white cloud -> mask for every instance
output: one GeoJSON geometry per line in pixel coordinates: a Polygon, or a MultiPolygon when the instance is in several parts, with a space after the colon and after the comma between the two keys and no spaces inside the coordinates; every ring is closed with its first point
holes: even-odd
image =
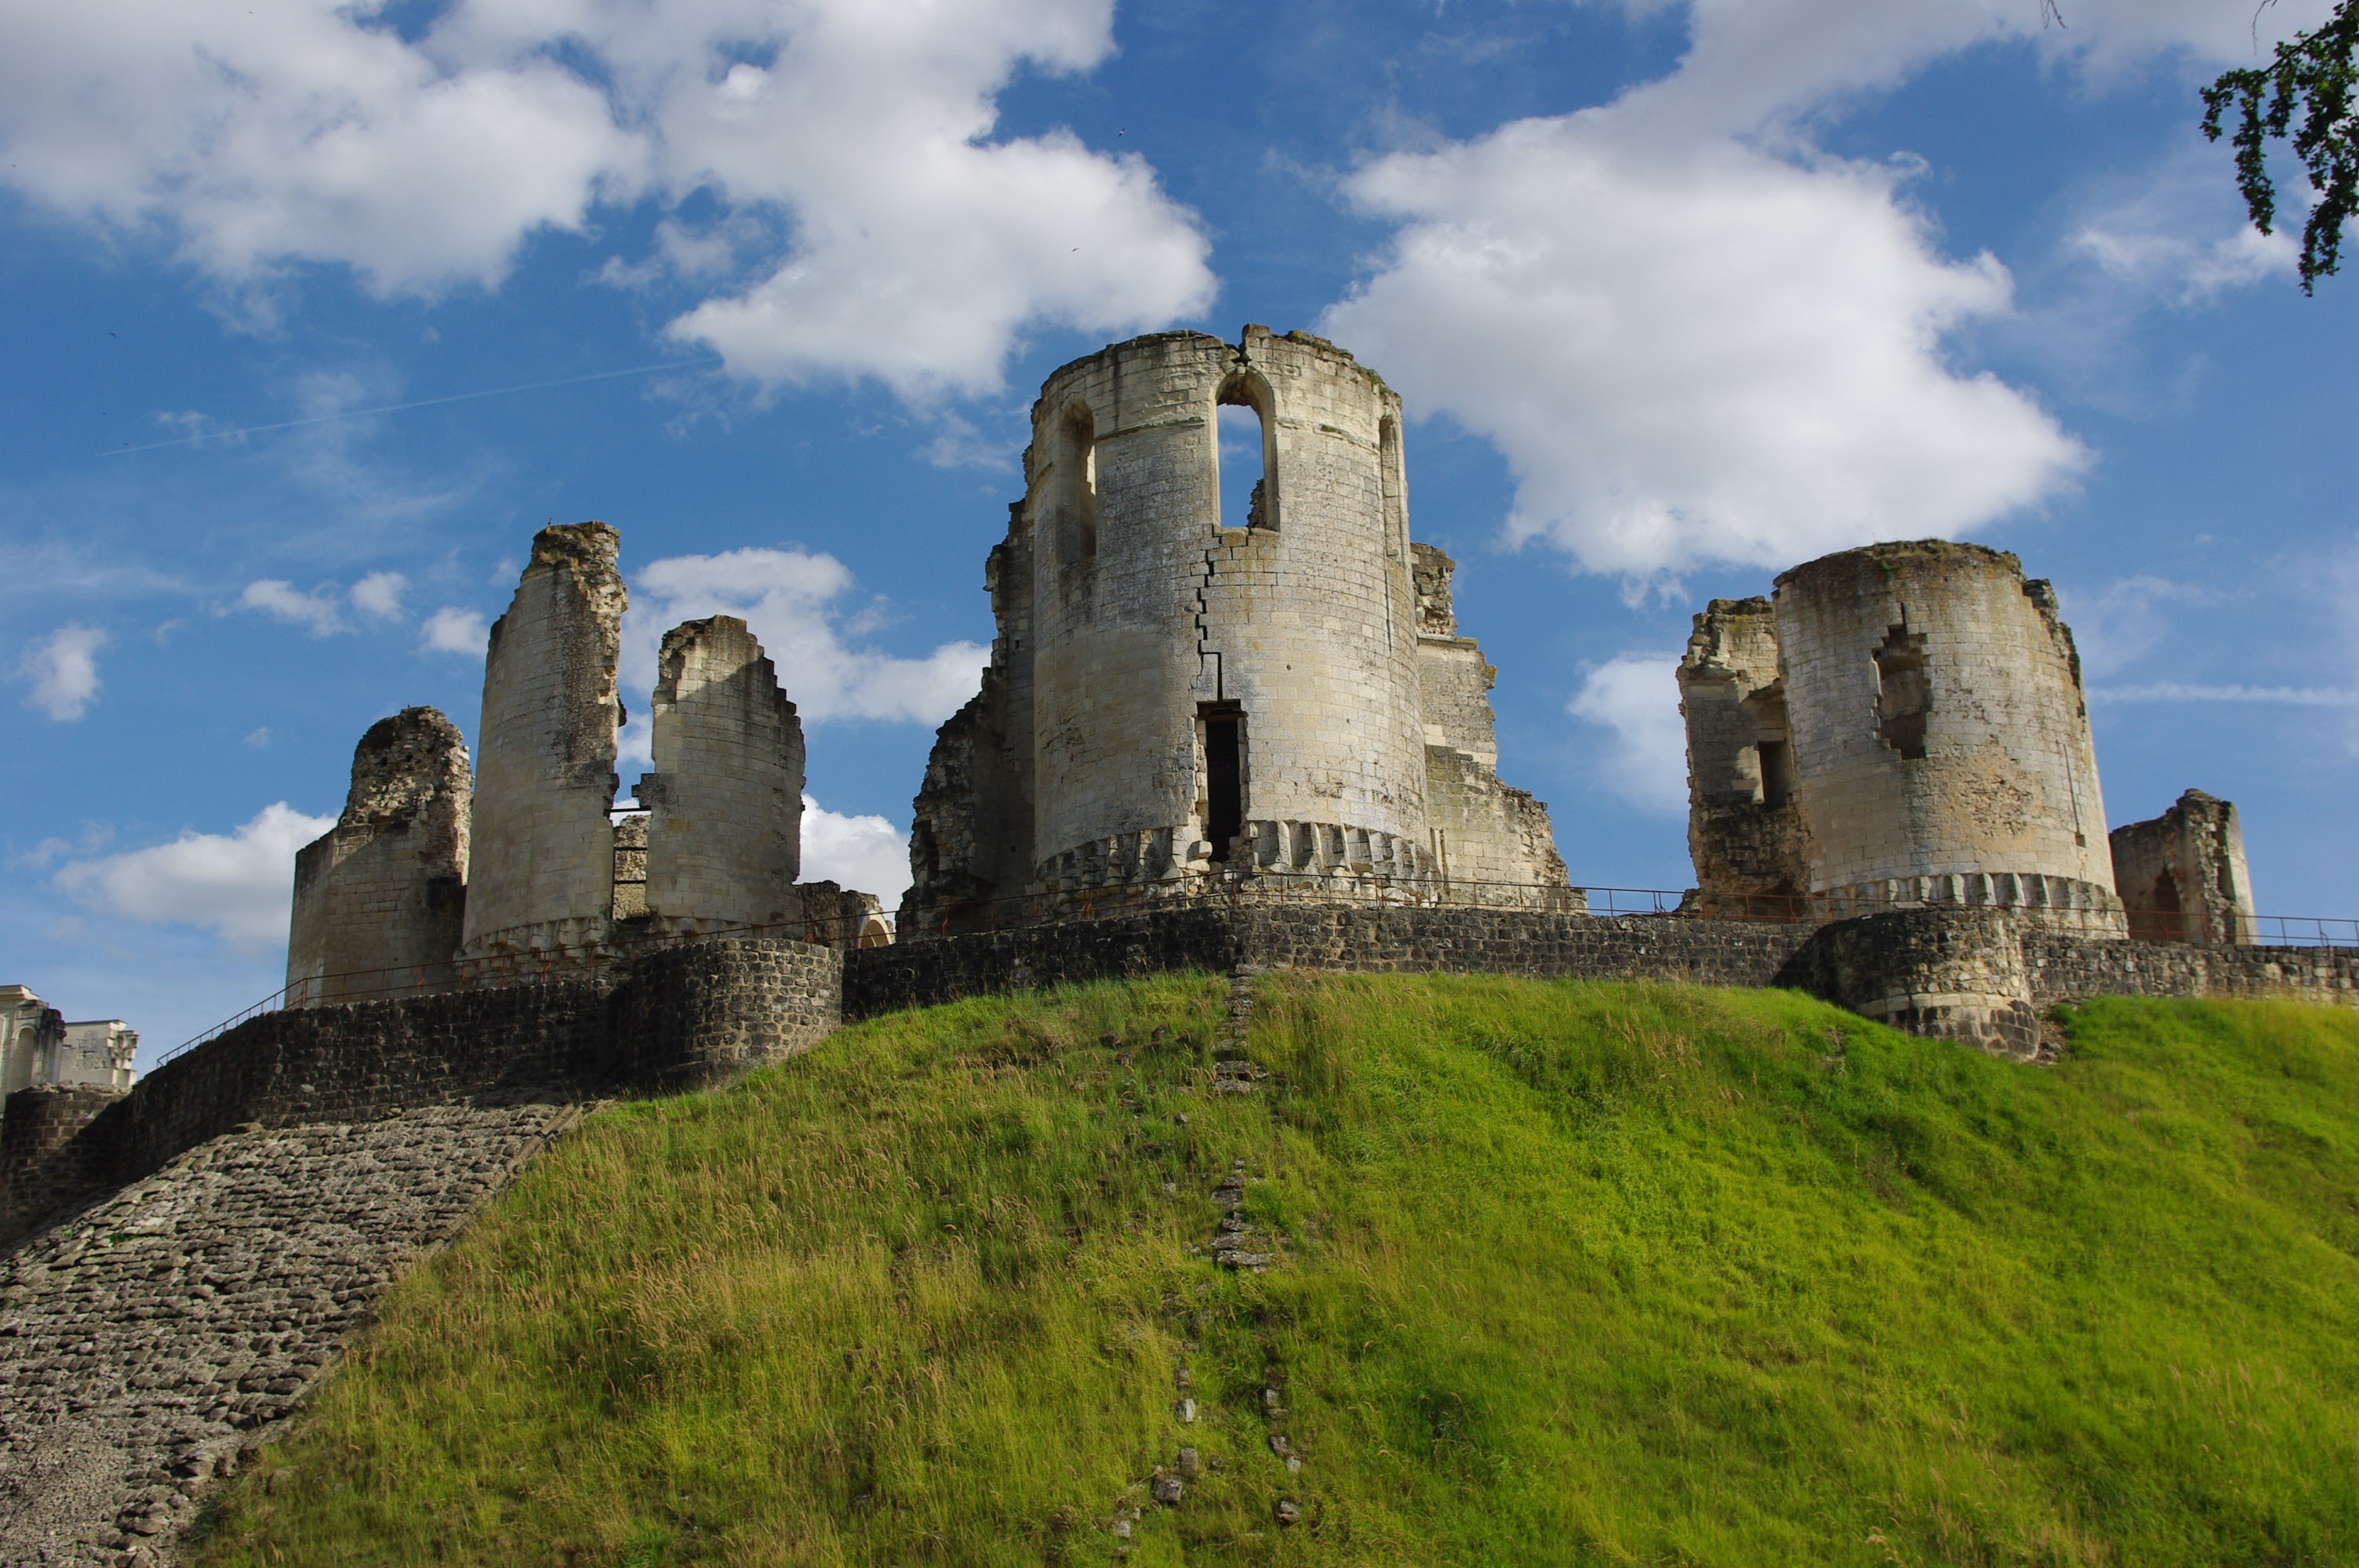
{"type": "MultiPolygon", "coordinates": [[[[1873,539],[1958,535],[2050,498],[2070,485],[2088,454],[2023,392],[1952,362],[1944,345],[1957,328],[2014,314],[2010,276],[1992,256],[1948,257],[1908,192],[1911,166],[1834,158],[1811,141],[1812,120],[1857,94],[1893,87],[1936,59],[1980,45],[2030,40],[2053,62],[2097,79],[2162,52],[2216,61],[2250,58],[2252,15],[2209,0],[2065,0],[2068,27],[2046,27],[2030,0],[1698,0],[1687,8],[1691,46],[1677,70],[1604,107],[1509,124],[1486,135],[1375,159],[1344,182],[1355,206],[1400,225],[1371,276],[1325,314],[1321,329],[1383,370],[1419,414],[1444,413],[1499,446],[1517,481],[1510,537],[1548,537],[1583,568],[1644,585],[1704,562],[1777,567],[1873,539]]],[[[2082,254],[2197,296],[2277,266],[2276,247],[2228,231],[2170,253],[2150,216],[2122,210],[2083,226],[2082,254]]],[[[2288,0],[2259,16],[2262,43],[2324,16],[2330,0],[2288,0]]],[[[1623,0],[1636,14],[1668,10],[1667,0],[1623,0]]]]}
{"type": "Polygon", "coordinates": [[[335,825],[333,817],[306,816],[279,802],[266,807],[251,820],[226,835],[185,831],[172,842],[66,865],[56,873],[55,885],[92,910],[141,922],[190,925],[212,929],[243,955],[260,955],[286,941],[295,851],[335,825]]]}
{"type": "Polygon", "coordinates": [[[749,547],[710,556],[684,556],[653,561],[635,575],[624,632],[624,678],[637,692],[651,689],[662,633],[681,622],[721,613],[744,618],[777,667],[780,682],[806,721],[849,718],[939,724],[975,692],[989,649],[965,640],[942,643],[923,658],[901,658],[850,642],[866,619],[841,603],[853,586],[852,574],[833,556],[794,549],[749,547]]]}
{"type": "Polygon", "coordinates": [[[2086,674],[2101,679],[2132,666],[2165,643],[2174,628],[2169,608],[2207,603],[2215,596],[2204,589],[2141,573],[2114,582],[2093,593],[2060,593],[2062,613],[2072,630],[2086,674]]]}
{"type": "Polygon", "coordinates": [[[316,637],[323,637],[347,630],[336,595],[325,589],[301,593],[283,579],[260,579],[249,584],[236,601],[241,608],[256,610],[290,623],[305,627],[316,637]]]}
{"type": "Polygon", "coordinates": [[[424,650],[483,656],[487,647],[488,629],[485,617],[478,611],[446,606],[434,611],[421,626],[420,645],[424,650]]]}
{"type": "Polygon", "coordinates": [[[94,653],[110,640],[107,633],[101,629],[70,623],[31,645],[21,658],[18,670],[31,681],[30,704],[42,709],[54,720],[70,723],[82,718],[97,696],[102,685],[96,667],[94,653]]]}
{"type": "Polygon", "coordinates": [[[403,616],[401,599],[408,586],[408,579],[398,572],[380,571],[369,574],[358,581],[350,591],[350,599],[356,610],[370,619],[379,621],[397,621],[403,616]]]}
{"type": "Polygon", "coordinates": [[[1625,653],[1588,671],[1580,690],[1566,707],[1571,715],[1611,731],[1611,739],[1596,759],[1592,773],[1601,786],[1643,810],[1667,816],[1683,814],[1687,807],[1686,743],[1676,677],[1679,654],[1625,653]]]}
{"type": "Polygon", "coordinates": [[[800,881],[832,881],[846,888],[876,894],[887,912],[896,909],[911,881],[907,835],[882,816],[840,814],[826,810],[807,795],[803,798],[800,881]]]}
{"type": "Polygon", "coordinates": [[[1510,535],[1548,537],[1588,570],[1643,580],[1708,562],[1778,567],[1873,539],[1953,535],[2054,493],[2083,460],[2082,449],[2028,398],[1989,375],[1958,374],[1940,353],[1940,335],[1957,324],[2009,309],[2009,277],[1990,256],[1959,264],[1936,254],[1923,220],[1900,200],[1901,168],[1821,157],[1796,163],[1728,138],[1667,138],[1616,108],[1514,124],[1480,141],[1378,160],[1349,183],[1362,208],[1404,221],[1381,271],[1326,314],[1321,330],[1351,344],[1427,413],[1444,412],[1498,445],[1518,481],[1510,535]]]}
{"type": "Polygon", "coordinates": [[[994,141],[997,93],[1020,69],[1083,72],[1112,50],[1110,0],[948,0],[916,7],[849,0],[457,0],[412,39],[387,27],[379,6],[265,0],[234,10],[145,0],[98,9],[5,0],[9,47],[0,58],[0,178],[58,211],[118,231],[159,230],[212,277],[248,289],[293,263],[345,264],[380,295],[497,285],[534,233],[588,230],[601,203],[676,205],[700,191],[723,211],[696,233],[669,222],[645,262],[612,259],[610,282],[673,276],[706,295],[671,330],[717,348],[734,373],[768,381],[874,374],[911,396],[993,386],[1017,333],[1036,323],[1115,333],[1190,314],[1211,297],[1206,242],[1140,159],[1093,152],[1063,131],[994,141]]]}
{"type": "Polygon", "coordinates": [[[2092,688],[2091,699],[2101,702],[2154,702],[2169,703],[2207,702],[2335,708],[2359,708],[2359,690],[2312,687],[2269,687],[2243,685],[2207,685],[2164,682],[2125,687],[2092,688]]]}

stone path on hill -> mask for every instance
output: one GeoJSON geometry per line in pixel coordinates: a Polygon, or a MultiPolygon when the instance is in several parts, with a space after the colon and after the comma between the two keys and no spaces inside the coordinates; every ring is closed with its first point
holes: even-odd
{"type": "Polygon", "coordinates": [[[297,1409],[397,1275],[448,1240],[552,1138],[579,1119],[580,1107],[552,1101],[490,1107],[435,1106],[363,1123],[247,1129],[215,1139],[0,1258],[0,1564],[168,1564],[204,1491],[297,1409]]]}

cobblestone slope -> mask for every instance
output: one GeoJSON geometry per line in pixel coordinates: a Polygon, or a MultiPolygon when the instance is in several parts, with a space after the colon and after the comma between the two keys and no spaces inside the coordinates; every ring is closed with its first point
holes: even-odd
{"type": "Polygon", "coordinates": [[[0,1563],[168,1563],[206,1487],[296,1409],[398,1273],[447,1240],[549,1140],[578,1119],[579,1108],[553,1101],[494,1107],[433,1106],[368,1122],[244,1129],[209,1141],[157,1173],[0,1257],[0,1563]]]}

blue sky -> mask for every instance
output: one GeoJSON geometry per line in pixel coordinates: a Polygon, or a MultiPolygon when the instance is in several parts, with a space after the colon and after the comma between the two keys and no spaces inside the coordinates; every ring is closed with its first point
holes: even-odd
{"type": "Polygon", "coordinates": [[[625,698],[643,711],[653,638],[689,614],[747,613],[807,719],[815,867],[887,893],[932,727],[964,697],[990,627],[980,561],[1004,527],[1032,392],[1053,366],[1115,338],[1175,326],[1318,330],[1381,371],[1408,402],[1412,532],[1458,556],[1461,622],[1497,664],[1503,773],[1547,799],[1577,882],[1677,889],[1689,881],[1672,658],[1706,598],[1763,591],[1783,566],[1871,539],[1942,535],[2006,546],[2058,584],[2086,660],[2112,822],[2154,816],[2190,785],[2237,800],[2264,911],[2350,914],[2359,730],[2359,469],[2352,461],[2359,282],[2298,293],[2288,248],[2245,227],[2223,153],[2196,135],[2198,83],[2326,12],[2321,0],[2064,0],[2060,28],[2031,0],[1563,0],[1413,5],[1073,0],[701,0],[52,5],[0,0],[0,292],[10,372],[0,383],[0,663],[12,737],[0,967],[76,1017],[122,1015],[160,1050],[277,987],[292,849],[340,808],[353,742],[375,718],[420,701],[474,726],[482,646],[536,526],[596,517],[620,527],[635,601],[625,698]]]}

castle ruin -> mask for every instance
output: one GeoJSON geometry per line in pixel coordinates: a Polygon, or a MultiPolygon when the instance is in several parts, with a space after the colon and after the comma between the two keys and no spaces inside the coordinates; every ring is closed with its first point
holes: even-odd
{"type": "Polygon", "coordinates": [[[1034,406],[1024,495],[984,567],[996,634],[980,693],[940,730],[916,806],[903,933],[934,935],[1217,888],[1234,897],[1314,882],[1334,890],[1421,898],[1479,883],[1493,901],[1576,908],[1543,804],[1499,781],[1488,689],[1495,673],[1454,624],[1446,555],[1409,542],[1399,396],[1348,353],[1318,338],[1248,326],[1235,345],[1200,332],[1161,333],[1111,346],[1054,372],[1034,406]],[[1223,516],[1218,415],[1223,406],[1249,409],[1260,429],[1261,478],[1244,516],[1223,516]]]}
{"type": "Polygon", "coordinates": [[[640,776],[636,802],[617,808],[620,625],[627,601],[615,529],[595,521],[541,529],[509,609],[489,632],[477,764],[473,773],[461,732],[435,709],[414,707],[371,728],[355,751],[350,796],[335,827],[299,853],[288,954],[287,1006],[308,1007],[538,977],[556,969],[612,965],[647,941],[783,927],[828,946],[882,939],[875,899],[827,883],[799,883],[804,744],[797,711],[745,622],[725,615],[686,622],[664,635],[650,719],[654,771],[640,776]]]}

